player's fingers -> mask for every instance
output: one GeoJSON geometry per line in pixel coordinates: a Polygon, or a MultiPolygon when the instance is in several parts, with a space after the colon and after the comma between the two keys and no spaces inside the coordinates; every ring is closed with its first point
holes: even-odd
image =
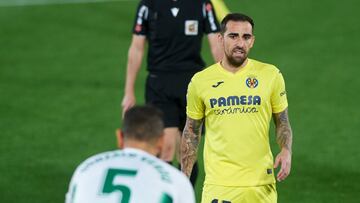
{"type": "Polygon", "coordinates": [[[134,104],[129,102],[127,102],[123,104],[123,109],[126,111],[132,107],[133,105],[134,107],[134,104]]]}
{"type": "Polygon", "coordinates": [[[281,163],[281,169],[282,171],[286,171],[287,166],[287,162],[284,160],[282,160],[281,163]]]}
{"type": "Polygon", "coordinates": [[[136,101],[134,98],[128,97],[124,97],[122,102],[121,104],[122,108],[127,110],[135,105],[136,101]]]}
{"type": "Polygon", "coordinates": [[[176,137],[175,137],[170,134],[166,134],[164,135],[163,146],[160,157],[161,159],[167,161],[171,161],[173,158],[175,152],[176,144],[176,137]]]}
{"type": "Polygon", "coordinates": [[[279,182],[284,180],[284,178],[285,180],[288,175],[288,173],[284,171],[283,171],[279,177],[278,176],[278,180],[279,182]]]}
{"type": "Polygon", "coordinates": [[[126,108],[128,103],[126,99],[127,98],[124,98],[121,104],[122,109],[125,109],[126,108]]]}
{"type": "Polygon", "coordinates": [[[281,160],[280,162],[281,166],[279,171],[277,175],[278,180],[281,180],[283,176],[285,168],[283,167],[285,166],[284,163],[285,165],[284,161],[281,160]]]}
{"type": "Polygon", "coordinates": [[[282,162],[282,165],[280,170],[277,176],[278,181],[281,181],[285,179],[289,174],[289,164],[285,162],[282,162]]]}
{"type": "Polygon", "coordinates": [[[275,160],[274,167],[275,168],[277,168],[280,162],[280,159],[278,155],[275,160]]]}
{"type": "Polygon", "coordinates": [[[287,177],[291,172],[291,164],[288,164],[287,167],[287,177]]]}
{"type": "Polygon", "coordinates": [[[122,109],[122,115],[123,117],[127,109],[127,104],[124,100],[121,105],[122,109]]]}
{"type": "Polygon", "coordinates": [[[285,173],[283,172],[280,174],[278,174],[277,180],[280,182],[284,180],[286,177],[285,173]]]}
{"type": "Polygon", "coordinates": [[[123,108],[122,113],[122,117],[124,117],[124,115],[126,112],[127,111],[136,104],[132,103],[125,103],[121,106],[123,107],[122,110],[123,108]]]}
{"type": "Polygon", "coordinates": [[[284,169],[284,179],[289,176],[290,172],[290,163],[286,163],[286,167],[284,169]]]}
{"type": "Polygon", "coordinates": [[[125,113],[127,110],[127,108],[125,107],[123,107],[122,112],[122,118],[124,118],[125,113]]]}
{"type": "Polygon", "coordinates": [[[277,180],[279,181],[283,180],[282,179],[283,174],[282,176],[283,173],[283,169],[280,169],[280,170],[277,175],[277,180]]]}

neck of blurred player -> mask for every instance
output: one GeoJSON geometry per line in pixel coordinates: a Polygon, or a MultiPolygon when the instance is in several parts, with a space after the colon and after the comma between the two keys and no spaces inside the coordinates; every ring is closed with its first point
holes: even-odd
{"type": "Polygon", "coordinates": [[[157,156],[160,152],[160,151],[159,147],[155,144],[149,144],[151,143],[136,140],[128,139],[129,140],[124,140],[124,148],[134,148],[142,150],[147,152],[155,156],[157,156]]]}
{"type": "Polygon", "coordinates": [[[235,73],[245,67],[248,62],[248,58],[245,59],[243,63],[239,66],[235,66],[230,63],[226,57],[225,55],[221,61],[220,60],[220,65],[226,70],[230,72],[235,73]]]}

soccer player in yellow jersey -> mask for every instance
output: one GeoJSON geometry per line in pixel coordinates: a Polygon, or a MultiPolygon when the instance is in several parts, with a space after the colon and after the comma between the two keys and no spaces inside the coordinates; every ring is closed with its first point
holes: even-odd
{"type": "Polygon", "coordinates": [[[277,202],[277,194],[275,186],[274,168],[281,167],[276,176],[278,181],[282,181],[289,175],[291,166],[292,132],[288,117],[288,105],[286,95],[284,79],[280,71],[273,65],[264,63],[248,58],[248,54],[254,43],[255,37],[253,33],[254,23],[252,19],[246,15],[234,13],[226,15],[221,24],[221,33],[218,38],[222,43],[225,55],[221,61],[194,75],[188,87],[187,98],[187,119],[181,145],[181,155],[182,171],[189,177],[196,157],[199,141],[200,143],[202,125],[205,121],[206,129],[204,152],[205,179],[202,197],[202,203],[273,203],[277,202]],[[273,115],[276,128],[276,138],[281,150],[274,162],[269,143],[269,126],[273,115]]]}

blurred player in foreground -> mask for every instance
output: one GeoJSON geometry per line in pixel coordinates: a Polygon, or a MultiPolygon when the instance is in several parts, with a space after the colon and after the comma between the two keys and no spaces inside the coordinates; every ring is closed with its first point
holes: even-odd
{"type": "Polygon", "coordinates": [[[142,107],[134,107],[128,110],[124,117],[122,133],[119,131],[118,136],[118,145],[125,149],[106,152],[95,155],[87,159],[78,166],[72,178],[66,198],[66,203],[140,203],[144,202],[149,203],[194,203],[195,199],[193,189],[189,180],[180,171],[166,163],[156,157],[160,152],[163,146],[163,133],[164,125],[162,119],[162,113],[153,107],[144,106],[142,107]]]}
{"type": "Polygon", "coordinates": [[[280,71],[273,65],[264,63],[248,58],[248,54],[254,43],[255,37],[253,33],[254,23],[250,17],[242,14],[229,14],[222,20],[220,39],[224,49],[224,56],[221,61],[194,75],[189,85],[187,95],[187,120],[182,139],[181,153],[182,171],[189,177],[193,164],[196,159],[197,151],[201,136],[201,126],[205,120],[206,132],[204,150],[204,164],[206,174],[201,202],[224,202],[241,203],[245,202],[258,203],[277,203],[277,195],[273,168],[280,166],[280,170],[277,174],[277,180],[282,181],[289,175],[291,167],[292,132],[288,116],[288,105],[283,77],[280,71]],[[273,114],[276,127],[276,138],[281,150],[274,162],[269,143],[269,125],[273,114]]]}

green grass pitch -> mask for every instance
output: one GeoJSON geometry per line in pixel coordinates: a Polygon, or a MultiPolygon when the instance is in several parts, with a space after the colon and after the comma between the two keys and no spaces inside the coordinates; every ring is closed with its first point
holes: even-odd
{"type": "MultiPolygon", "coordinates": [[[[130,42],[132,25],[137,1],[119,1],[103,3],[61,4],[24,6],[2,6],[12,0],[0,0],[0,202],[62,202],[73,170],[86,157],[102,151],[116,149],[114,129],[120,126],[120,107],[123,91],[127,51],[130,42]]],[[[286,80],[291,121],[294,133],[293,162],[292,173],[287,180],[277,185],[280,203],[344,203],[359,202],[360,180],[360,109],[358,105],[360,81],[360,51],[359,0],[334,1],[322,0],[279,0],[275,1],[253,0],[225,0],[231,10],[247,13],[255,19],[256,42],[251,54],[252,58],[275,64],[281,69],[286,80]]],[[[143,103],[144,83],[146,72],[143,66],[136,86],[138,103],[143,103]]],[[[203,53],[208,65],[212,63],[205,39],[203,53]]],[[[195,189],[199,199],[203,172],[195,189]]],[[[273,152],[279,152],[271,132],[273,152]]]]}

